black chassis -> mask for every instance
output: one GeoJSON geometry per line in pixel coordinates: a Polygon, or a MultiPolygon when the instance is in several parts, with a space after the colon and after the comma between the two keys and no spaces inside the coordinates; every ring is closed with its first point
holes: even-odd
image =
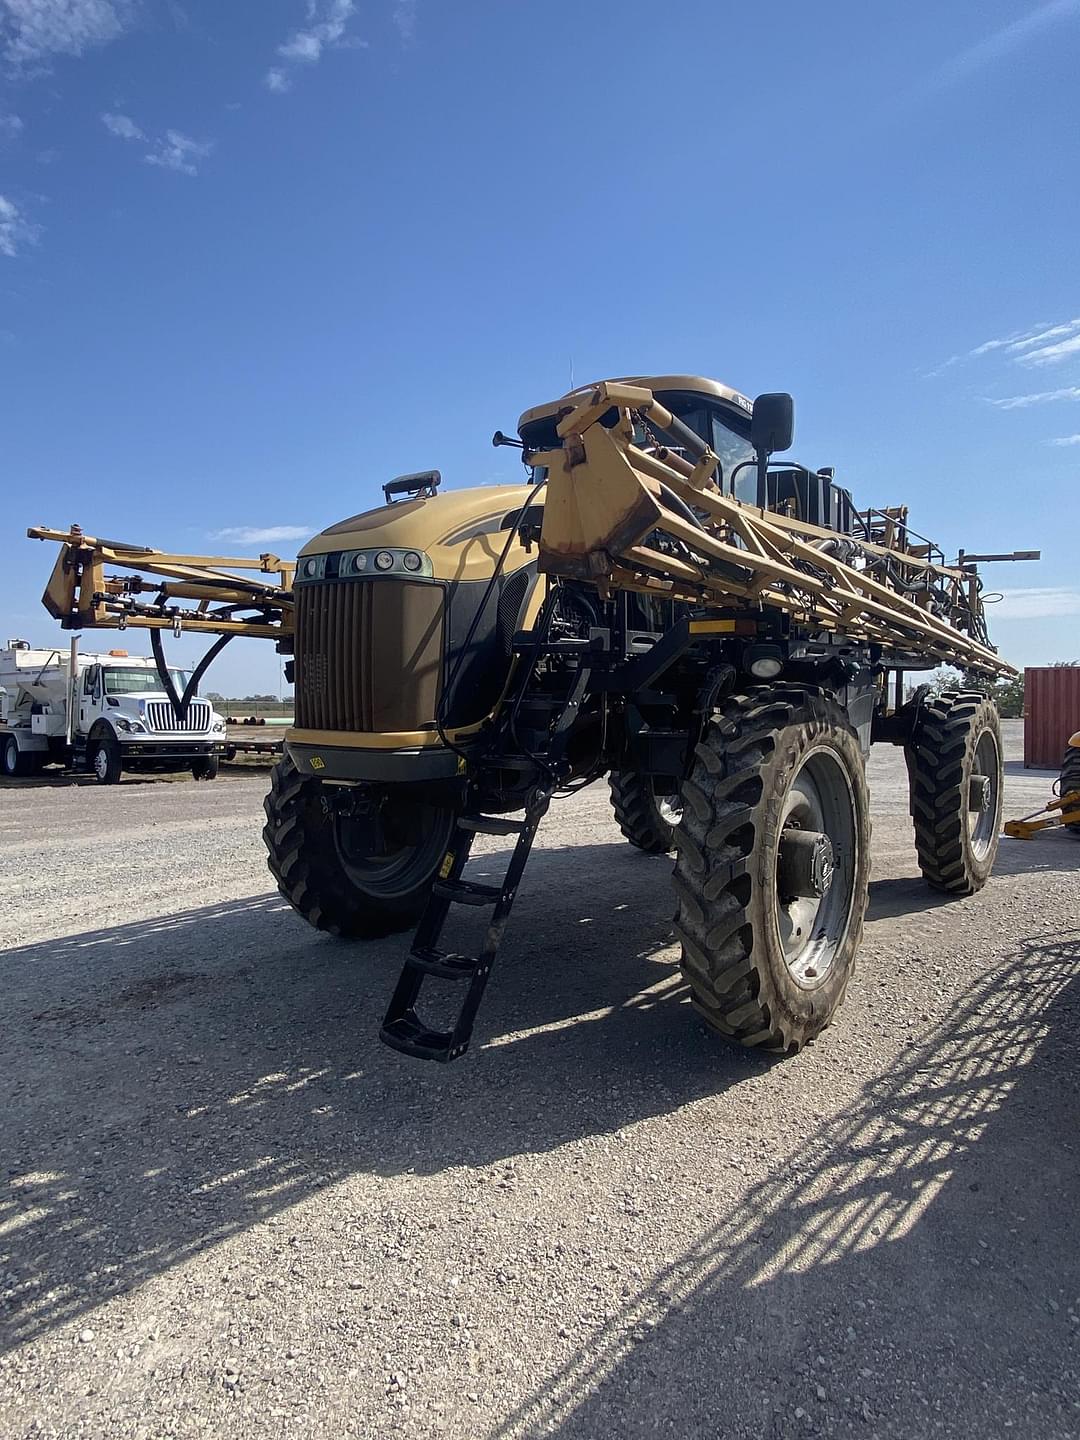
{"type": "MultiPolygon", "coordinates": [[[[584,636],[557,636],[543,611],[534,629],[514,636],[518,665],[515,681],[489,731],[465,748],[472,801],[498,811],[520,807],[540,774],[548,783],[565,784],[620,769],[653,776],[659,793],[675,793],[690,767],[695,746],[711,713],[726,695],[769,683],[813,685],[828,691],[847,713],[865,755],[875,740],[904,745],[912,731],[922,694],[906,706],[898,702],[905,672],[930,668],[935,662],[924,655],[888,651],[876,644],[858,644],[826,632],[799,631],[780,611],[703,608],[668,601],[652,602],[653,617],[663,628],[642,628],[639,599],[625,591],[600,604],[593,589],[583,588],[597,621],[584,636]],[[559,773],[543,775],[556,728],[584,670],[587,674],[567,738],[559,746],[559,773]],[[781,666],[773,682],[755,677],[750,666],[766,657],[781,666]],[[896,675],[894,696],[888,679],[896,675]]],[[[562,581],[556,589],[573,591],[579,581],[562,581]]]]}

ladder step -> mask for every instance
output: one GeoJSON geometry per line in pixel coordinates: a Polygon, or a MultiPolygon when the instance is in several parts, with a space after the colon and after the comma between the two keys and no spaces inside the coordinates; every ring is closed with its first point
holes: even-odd
{"type": "Polygon", "coordinates": [[[476,972],[480,962],[477,957],[451,952],[446,952],[431,948],[415,948],[411,951],[406,964],[426,974],[453,980],[470,980],[476,972]]]}
{"type": "Polygon", "coordinates": [[[432,894],[444,899],[457,903],[474,906],[493,905],[499,901],[503,893],[501,887],[481,884],[476,882],[461,880],[436,880],[432,886],[432,894]]]}
{"type": "Polygon", "coordinates": [[[463,815],[458,818],[458,828],[476,833],[497,836],[503,836],[522,833],[525,825],[524,821],[481,815],[463,815]]]}
{"type": "Polygon", "coordinates": [[[380,1030],[380,1039],[389,1046],[409,1056],[443,1062],[448,1062],[460,1057],[468,1049],[468,1039],[454,1044],[452,1032],[432,1030],[423,1024],[412,1011],[402,1016],[384,1023],[380,1030]]]}

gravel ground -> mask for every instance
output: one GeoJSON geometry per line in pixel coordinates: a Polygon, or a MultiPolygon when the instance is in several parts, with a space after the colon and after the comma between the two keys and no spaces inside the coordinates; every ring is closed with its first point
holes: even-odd
{"type": "MultiPolygon", "coordinates": [[[[266,775],[225,775],[216,783],[5,786],[0,794],[1,1057],[0,1432],[6,1437],[563,1436],[1076,1436],[1080,1433],[1080,1265],[1077,1241],[1077,1106],[1080,1088],[1080,845],[1063,833],[1003,844],[994,880],[978,897],[943,905],[917,880],[900,752],[874,754],[874,882],[862,962],[837,1023],[809,1051],[782,1063],[725,1048],[690,1011],[674,965],[667,863],[636,854],[619,838],[600,787],[554,809],[545,821],[470,1056],[447,1068],[412,1063],[379,1045],[375,1032],[407,939],[351,946],[311,932],[270,890],[258,834],[266,775]]],[[[1052,777],[1021,770],[1019,725],[1009,725],[1008,814],[1037,808],[1052,777]]]]}

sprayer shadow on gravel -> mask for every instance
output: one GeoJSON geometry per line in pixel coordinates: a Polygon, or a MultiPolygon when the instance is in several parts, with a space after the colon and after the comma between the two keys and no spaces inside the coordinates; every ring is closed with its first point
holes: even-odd
{"type": "Polygon", "coordinates": [[[1080,1167],[1073,1138],[1080,1073],[1080,930],[1036,935],[980,977],[949,1014],[903,1061],[867,1083],[855,1105],[822,1126],[670,1264],[591,1332],[575,1336],[574,1355],[498,1428],[495,1440],[549,1433],[567,1437],[682,1435],[762,1437],[852,1433],[882,1437],[1028,1435],[1070,1440],[1078,1433],[1076,1331],[1080,1326],[1080,1272],[1075,1233],[1080,1167]]]}
{"type": "Polygon", "coordinates": [[[618,844],[540,850],[514,916],[514,935],[482,1016],[483,1045],[452,1067],[418,1065],[379,1046],[376,1030],[408,937],[362,946],[345,945],[306,929],[275,894],[14,949],[0,957],[5,988],[0,1044],[6,1062],[0,1138],[5,1174],[0,1210],[0,1335],[15,1344],[80,1313],[360,1170],[389,1175],[485,1164],[620,1128],[730,1087],[773,1062],[723,1045],[691,1014],[675,964],[668,862],[643,858],[618,844]]]}

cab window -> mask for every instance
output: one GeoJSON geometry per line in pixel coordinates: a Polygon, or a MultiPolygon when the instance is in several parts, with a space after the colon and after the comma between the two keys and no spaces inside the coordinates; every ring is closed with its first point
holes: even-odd
{"type": "Polygon", "coordinates": [[[84,695],[90,698],[93,694],[95,689],[98,667],[94,665],[87,668],[84,675],[84,695]]]}

